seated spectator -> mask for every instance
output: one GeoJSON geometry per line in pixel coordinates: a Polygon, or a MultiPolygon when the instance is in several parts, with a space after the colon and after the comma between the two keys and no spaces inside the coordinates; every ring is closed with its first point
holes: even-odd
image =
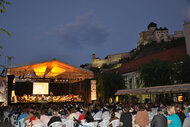
{"type": "Polygon", "coordinates": [[[83,119],[85,119],[87,123],[95,121],[94,120],[94,119],[91,114],[90,111],[87,111],[85,115],[85,118],[83,119]]]}
{"type": "Polygon", "coordinates": [[[62,121],[60,117],[59,115],[58,117],[58,113],[55,109],[52,114],[53,115],[49,121],[47,125],[49,126],[51,124],[55,122],[61,122],[62,124],[62,121]]]}
{"type": "Polygon", "coordinates": [[[38,124],[43,124],[40,120],[40,115],[37,111],[34,115],[35,116],[35,120],[32,120],[31,124],[32,122],[32,126],[38,124]]]}
{"type": "MultiPolygon", "coordinates": [[[[115,115],[115,112],[113,112],[111,113],[111,117],[109,121],[109,122],[113,122],[111,121],[118,119],[115,115]]],[[[112,124],[110,124],[109,127],[112,127],[112,124]]]]}
{"type": "Polygon", "coordinates": [[[28,109],[30,110],[26,113],[29,114],[25,117],[23,122],[27,121],[25,120],[30,120],[30,119],[34,114],[33,115],[33,110],[32,109],[28,109]]]}
{"type": "Polygon", "coordinates": [[[68,118],[67,116],[67,120],[73,120],[73,118],[74,116],[77,120],[79,116],[76,114],[76,112],[75,108],[70,109],[72,110],[69,109],[68,111],[70,112],[68,118]]]}
{"type": "Polygon", "coordinates": [[[80,121],[84,119],[85,118],[86,110],[87,109],[83,109],[83,111],[81,115],[79,116],[78,121],[80,121]]]}
{"type": "Polygon", "coordinates": [[[50,119],[46,114],[46,110],[42,110],[41,114],[40,119],[45,126],[46,127],[47,127],[47,123],[48,123],[50,119]]]}
{"type": "MultiPolygon", "coordinates": [[[[18,117],[17,122],[19,122],[19,120],[24,119],[28,114],[27,113],[29,109],[23,109],[23,114],[22,114],[18,117]]],[[[21,123],[19,123],[19,127],[21,127],[21,123]]]]}

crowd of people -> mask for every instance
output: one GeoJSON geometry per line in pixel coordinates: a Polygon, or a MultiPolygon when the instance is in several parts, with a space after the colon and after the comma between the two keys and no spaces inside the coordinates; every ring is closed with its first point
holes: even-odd
{"type": "MultiPolygon", "coordinates": [[[[81,126],[86,123],[94,123],[93,127],[116,127],[114,126],[122,127],[181,127],[190,127],[190,107],[188,103],[180,104],[174,104],[169,106],[162,104],[158,105],[142,104],[135,104],[137,105],[129,104],[100,104],[66,103],[57,103],[51,104],[48,103],[44,104],[18,104],[12,105],[8,107],[4,107],[1,109],[3,116],[3,122],[11,122],[15,126],[23,127],[30,126],[36,127],[35,126],[41,127],[40,126],[48,127],[52,126],[54,122],[59,122],[61,126],[68,126],[64,123],[67,121],[73,121],[73,126],[81,126]],[[111,121],[118,121],[115,125],[111,121]]],[[[92,127],[89,125],[86,127],[92,127]]]]}

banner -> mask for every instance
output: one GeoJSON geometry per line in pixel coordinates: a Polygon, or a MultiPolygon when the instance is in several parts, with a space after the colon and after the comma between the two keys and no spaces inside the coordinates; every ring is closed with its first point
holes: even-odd
{"type": "Polygon", "coordinates": [[[96,100],[96,80],[91,80],[91,100],[96,100]]]}
{"type": "Polygon", "coordinates": [[[5,98],[6,88],[6,78],[4,77],[0,77],[0,102],[4,102],[5,98]]]}

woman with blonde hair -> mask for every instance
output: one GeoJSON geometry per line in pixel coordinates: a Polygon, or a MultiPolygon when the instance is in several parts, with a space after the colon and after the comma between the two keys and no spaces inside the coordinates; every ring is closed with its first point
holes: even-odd
{"type": "Polygon", "coordinates": [[[168,123],[168,127],[182,127],[182,124],[180,119],[176,113],[175,106],[168,106],[167,109],[168,114],[167,119],[168,123]]]}

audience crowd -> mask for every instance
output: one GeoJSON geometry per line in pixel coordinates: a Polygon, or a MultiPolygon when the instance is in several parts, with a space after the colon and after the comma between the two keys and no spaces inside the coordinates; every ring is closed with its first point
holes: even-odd
{"type": "Polygon", "coordinates": [[[12,125],[16,127],[56,127],[54,126],[61,127],[190,127],[190,107],[188,103],[180,104],[166,105],[162,104],[158,105],[144,104],[135,104],[137,105],[129,104],[118,104],[120,103],[112,104],[94,104],[72,103],[57,103],[51,104],[47,103],[45,104],[17,104],[6,107],[1,107],[1,112],[3,116],[2,122],[11,122],[12,125]]]}

